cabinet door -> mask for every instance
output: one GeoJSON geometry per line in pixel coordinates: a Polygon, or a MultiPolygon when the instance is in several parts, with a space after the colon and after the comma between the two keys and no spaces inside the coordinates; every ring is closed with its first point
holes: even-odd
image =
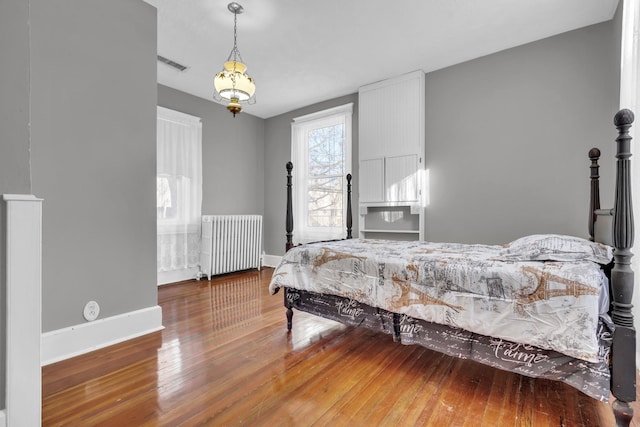
{"type": "Polygon", "coordinates": [[[385,93],[381,90],[364,90],[359,93],[359,111],[358,115],[359,125],[359,153],[360,159],[366,160],[380,158],[384,157],[386,148],[385,147],[390,141],[386,140],[387,126],[386,122],[387,116],[387,108],[388,104],[385,99],[385,93]]]}
{"type": "Polygon", "coordinates": [[[359,176],[359,192],[360,202],[384,202],[384,159],[378,158],[379,159],[364,160],[360,161],[359,176]]]}
{"type": "Polygon", "coordinates": [[[387,157],[385,160],[385,174],[386,196],[386,201],[391,202],[418,202],[418,155],[408,155],[406,156],[387,157]]]}
{"type": "Polygon", "coordinates": [[[360,159],[365,160],[383,157],[398,156],[424,153],[424,147],[425,94],[424,85],[424,74],[421,70],[394,78],[362,87],[359,91],[359,147],[360,159]]]}

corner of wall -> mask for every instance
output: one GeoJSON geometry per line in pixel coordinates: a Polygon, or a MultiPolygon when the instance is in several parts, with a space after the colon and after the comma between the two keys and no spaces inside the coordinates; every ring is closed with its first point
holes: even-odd
{"type": "MultiPolygon", "coordinates": [[[[6,378],[6,306],[0,306],[0,378],[6,378]]],[[[6,271],[6,204],[3,200],[0,203],[0,271],[6,271]]],[[[0,418],[1,421],[4,420],[4,408],[6,408],[6,397],[5,380],[0,383],[0,408],[3,408],[0,418]]],[[[6,274],[0,275],[0,301],[6,301],[6,274]]],[[[0,427],[4,427],[6,424],[1,422],[0,427]]]]}

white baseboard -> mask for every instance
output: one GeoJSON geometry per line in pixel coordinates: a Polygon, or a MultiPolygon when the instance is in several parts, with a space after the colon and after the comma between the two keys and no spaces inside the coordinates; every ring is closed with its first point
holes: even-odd
{"type": "Polygon", "coordinates": [[[41,336],[41,365],[46,365],[76,356],[101,348],[121,342],[163,329],[162,322],[162,309],[158,305],[151,307],[122,314],[66,328],[44,333],[41,336]]]}
{"type": "Polygon", "coordinates": [[[174,270],[162,272],[157,272],[157,285],[159,286],[193,279],[198,278],[200,271],[198,267],[193,267],[179,270],[174,270]]]}
{"type": "Polygon", "coordinates": [[[273,255],[263,254],[262,259],[262,265],[266,267],[277,267],[280,263],[282,259],[282,256],[277,256],[273,255]]]}
{"type": "Polygon", "coordinates": [[[6,427],[6,410],[0,410],[0,427],[6,427]]]}

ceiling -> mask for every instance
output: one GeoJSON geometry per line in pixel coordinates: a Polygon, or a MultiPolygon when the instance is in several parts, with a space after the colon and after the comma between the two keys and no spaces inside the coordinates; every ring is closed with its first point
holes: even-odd
{"type": "MultiPolygon", "coordinates": [[[[519,45],[611,19],[619,0],[407,0],[397,3],[379,0],[239,0],[245,11],[238,16],[237,42],[249,74],[256,82],[256,104],[243,106],[243,112],[263,118],[267,118],[318,102],[357,92],[360,86],[382,80],[419,69],[428,72],[519,45]]],[[[162,63],[158,63],[158,83],[213,101],[213,78],[227,58],[233,46],[233,14],[227,10],[228,0],[144,0],[158,9],[158,54],[188,67],[186,71],[180,72],[162,63]]]]}

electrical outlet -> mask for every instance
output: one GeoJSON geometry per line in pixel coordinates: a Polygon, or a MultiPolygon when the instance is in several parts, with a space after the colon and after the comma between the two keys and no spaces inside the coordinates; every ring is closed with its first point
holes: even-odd
{"type": "Polygon", "coordinates": [[[99,304],[95,301],[90,301],[85,305],[84,310],[84,318],[88,321],[93,321],[98,317],[100,310],[99,304]]]}

